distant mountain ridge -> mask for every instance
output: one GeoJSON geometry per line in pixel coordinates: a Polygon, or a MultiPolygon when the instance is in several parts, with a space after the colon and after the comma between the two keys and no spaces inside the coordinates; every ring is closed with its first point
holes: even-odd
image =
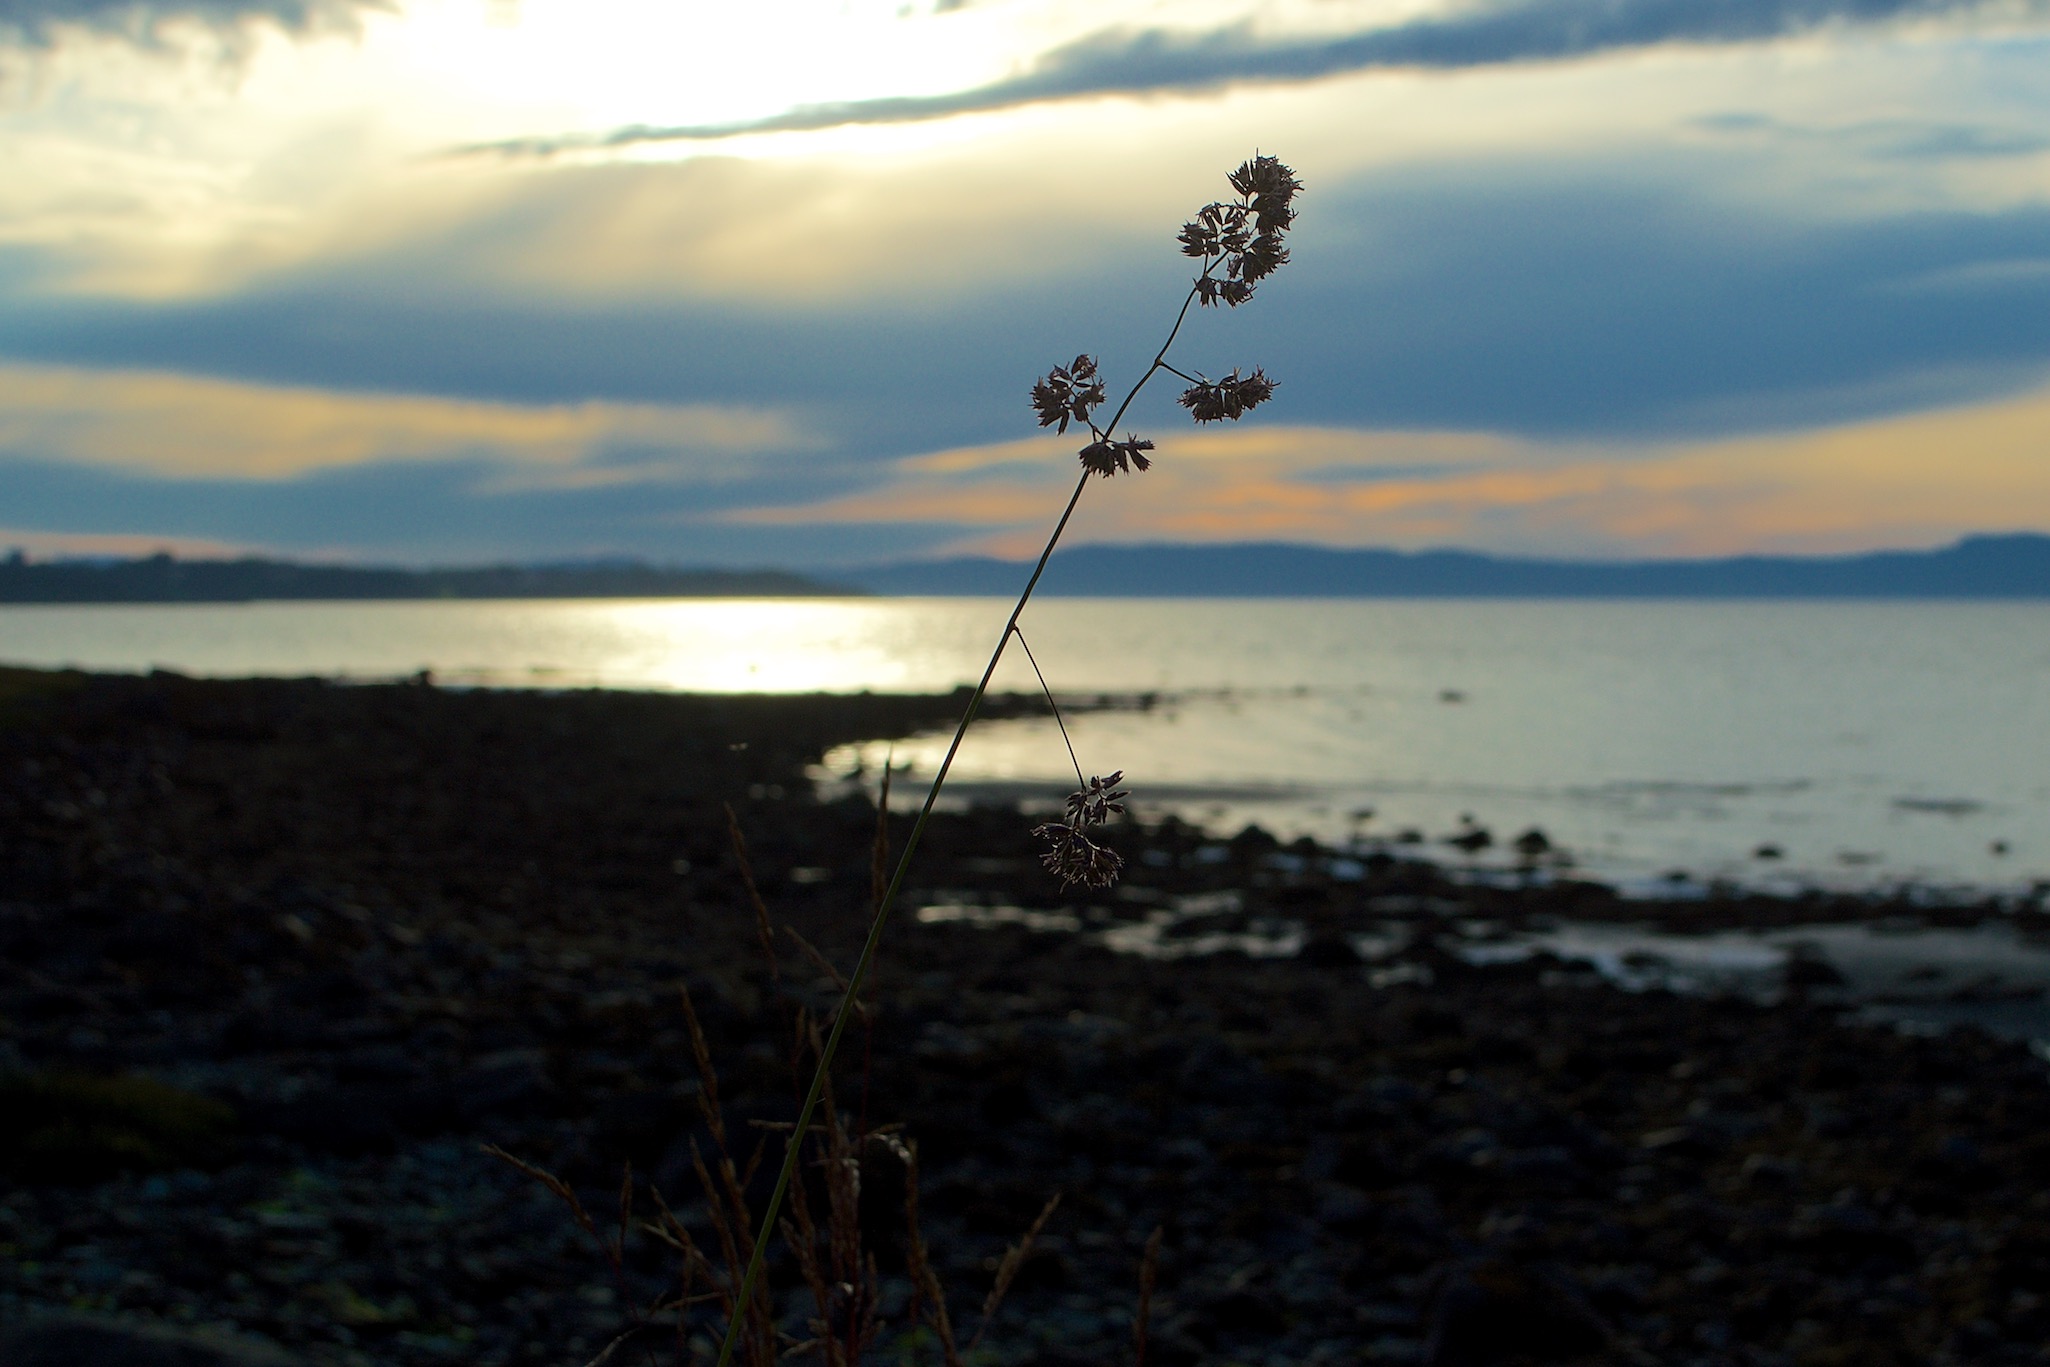
{"type": "MultiPolygon", "coordinates": [[[[1611,562],[1509,558],[1464,551],[1345,550],[1285,543],[1081,546],[1055,555],[1040,585],[1040,594],[1071,597],[1947,598],[1972,599],[2050,598],[2050,535],[2020,534],[1970,536],[1949,547],[1829,556],[1611,562]]],[[[837,572],[830,579],[785,571],[665,568],[632,561],[436,569],[310,565],[260,558],[182,561],[165,554],[138,559],[30,561],[16,555],[0,560],[0,603],[189,602],[316,600],[890,596],[1011,596],[1024,585],[1030,563],[978,557],[897,562],[837,572]]]]}
{"type": "Polygon", "coordinates": [[[784,571],[658,568],[632,561],[436,569],[311,565],[259,558],[182,560],[163,554],[138,559],[29,561],[17,554],[0,560],[0,603],[129,602],[243,602],[267,600],[352,600],[725,597],[801,597],[851,594],[861,591],[784,571]]]}
{"type": "MultiPolygon", "coordinates": [[[[1746,556],[1726,559],[1625,562],[1580,562],[1498,557],[1467,551],[1346,550],[1282,543],[1086,546],[1055,554],[1038,592],[1069,597],[1334,597],[1781,598],[2050,598],[2050,536],[2020,533],[1972,536],[1941,549],[1883,551],[1841,556],[1746,556]]],[[[1015,594],[1023,585],[1030,564],[984,557],[881,565],[847,572],[843,578],[874,593],[890,595],[973,596],[1015,594]]]]}

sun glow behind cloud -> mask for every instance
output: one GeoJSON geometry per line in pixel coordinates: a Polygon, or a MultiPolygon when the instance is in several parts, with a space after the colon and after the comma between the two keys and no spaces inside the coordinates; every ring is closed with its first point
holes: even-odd
{"type": "Polygon", "coordinates": [[[1004,39],[973,13],[944,24],[904,22],[895,4],[760,0],[741,5],[650,0],[523,0],[495,22],[473,3],[435,0],[409,8],[406,21],[392,36],[388,59],[397,73],[445,86],[453,103],[499,122],[563,114],[569,127],[595,130],[633,124],[743,122],[816,99],[861,99],[908,90],[927,91],[1001,74],[1004,39]]]}
{"type": "MultiPolygon", "coordinates": [[[[93,293],[175,295],[231,288],[261,271],[289,269],[500,212],[533,178],[532,169],[462,165],[445,154],[463,145],[547,129],[605,133],[626,124],[753,119],[809,98],[855,99],[1001,74],[1004,37],[971,13],[934,24],[901,21],[890,6],[769,0],[742,6],[629,0],[528,0],[507,9],[465,0],[414,0],[399,11],[365,10],[352,28],[298,39],[268,28],[239,29],[232,48],[187,24],[167,20],[159,45],[138,46],[119,35],[64,29],[51,49],[0,54],[0,113],[10,124],[0,183],[0,243],[40,248],[69,267],[58,279],[93,293]]],[[[811,160],[848,155],[852,139],[842,134],[800,151],[811,160]]],[[[900,129],[884,139],[900,153],[947,140],[900,129]]],[[[726,150],[723,156],[780,156],[788,144],[726,150]]]]}
{"type": "Polygon", "coordinates": [[[434,274],[488,289],[639,298],[649,290],[733,299],[959,290],[1064,268],[1063,258],[1158,233],[1254,130],[1318,172],[1325,191],[1376,172],[1557,155],[1716,185],[1723,196],[1800,216],[1970,205],[1987,210],[2050,199],[2046,101],[1979,60],[1968,95],[1959,79],[1955,36],[1888,33],[1767,49],[1662,49],[1588,67],[1538,64],[1449,73],[1396,71],[1227,90],[1026,105],[1007,111],[693,143],[602,145],[541,162],[458,155],[459,149],[545,129],[603,136],[624,128],[738,120],[835,92],[834,99],[978,80],[1061,38],[1062,29],[1016,48],[1022,5],[903,20],[877,7],[570,5],[528,0],[511,26],[470,0],[428,0],[397,15],[368,14],[357,37],[294,43],[275,33],[259,41],[236,74],[205,75],[104,40],[52,54],[51,92],[18,110],[0,195],[0,243],[36,248],[55,264],[42,286],[121,296],[195,297],[338,263],[461,244],[434,274]],[[1116,195],[1101,194],[1085,168],[1119,165],[1116,195]],[[1972,104],[1971,117],[1931,123],[1926,110],[1972,104]],[[1946,135],[1978,153],[1923,155],[1946,135]]]}

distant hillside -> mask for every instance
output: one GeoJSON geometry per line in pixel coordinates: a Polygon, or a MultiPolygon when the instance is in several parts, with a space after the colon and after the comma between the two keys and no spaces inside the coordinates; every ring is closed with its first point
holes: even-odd
{"type": "MultiPolygon", "coordinates": [[[[1059,553],[1050,564],[1039,591],[1056,596],[1153,597],[1336,597],[1783,598],[2050,598],[2050,536],[2018,534],[1969,537],[1950,547],[1929,551],[1888,551],[1838,557],[1744,557],[1706,561],[1584,562],[1502,558],[1462,551],[1337,550],[1285,544],[1089,546],[1059,553]]],[[[897,563],[846,572],[847,580],[880,595],[1013,595],[1022,587],[1030,564],[983,558],[897,563]]]]}
{"type": "MultiPolygon", "coordinates": [[[[1934,551],[1889,551],[1839,557],[1750,557],[1693,561],[1584,562],[1505,558],[1458,551],[1339,550],[1288,544],[1086,546],[1057,554],[1041,583],[1042,594],[1073,597],[2050,598],[2050,535],[1974,536],[1934,551]]],[[[269,559],[185,560],[161,555],[119,561],[0,559],[0,603],[125,602],[240,602],[264,600],[782,597],[863,595],[1008,596],[1022,588],[1030,564],[985,558],[902,562],[846,571],[829,581],[788,572],[661,568],[630,562],[426,569],[307,565],[269,559]]]]}
{"type": "Polygon", "coordinates": [[[185,560],[159,555],[136,560],[31,562],[15,556],[0,561],[0,603],[169,602],[242,602],[264,600],[462,599],[724,597],[795,597],[850,594],[861,591],[786,572],[658,568],[632,562],[423,570],[312,565],[262,559],[185,560]]]}

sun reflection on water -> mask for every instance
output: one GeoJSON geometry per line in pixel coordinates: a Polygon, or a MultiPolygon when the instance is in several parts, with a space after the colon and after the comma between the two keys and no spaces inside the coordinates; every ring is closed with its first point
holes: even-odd
{"type": "MultiPolygon", "coordinates": [[[[1666,874],[1878,886],[1956,881],[2017,888],[2050,875],[2050,792],[2028,737],[2050,733],[2050,607],[2040,603],[1715,603],[1052,600],[1034,605],[1025,625],[1052,684],[1076,705],[1068,721],[1082,766],[1095,773],[1126,769],[1141,813],[1177,812],[1221,830],[1256,819],[1280,834],[1409,842],[1462,862],[1502,861],[1530,827],[1597,876],[1650,883],[1666,874]],[[1468,813],[1494,836],[1485,854],[1450,845],[1468,813]]],[[[788,599],[0,607],[0,647],[11,664],[376,679],[430,672],[444,685],[736,692],[947,692],[979,677],[1009,604],[979,599],[788,599]]],[[[1075,781],[1052,723],[1029,719],[978,726],[956,764],[954,796],[1054,803],[1075,781]]],[[[829,776],[873,778],[886,753],[930,775],[945,735],[849,747],[825,758],[829,776]]],[[[1022,656],[998,671],[998,690],[1037,692],[1022,656]]]]}

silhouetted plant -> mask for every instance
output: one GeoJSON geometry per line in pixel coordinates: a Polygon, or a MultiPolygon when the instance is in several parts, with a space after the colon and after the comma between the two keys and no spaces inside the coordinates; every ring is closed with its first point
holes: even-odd
{"type": "MultiPolygon", "coordinates": [[[[615,1227],[600,1224],[568,1182],[548,1170],[493,1145],[484,1150],[539,1183],[563,1203],[575,1224],[593,1241],[627,1310],[628,1325],[587,1366],[603,1367],[617,1359],[656,1365],[655,1342],[671,1337],[676,1364],[695,1361],[692,1328],[740,1325],[735,1343],[747,1367],[770,1367],[787,1357],[810,1356],[831,1367],[858,1367],[886,1333],[894,1333],[899,1354],[914,1362],[921,1342],[935,1350],[941,1367],[963,1367],[978,1348],[1061,1198],[1056,1193],[999,1262],[975,1332],[964,1345],[958,1341],[946,1291],[929,1255],[920,1220],[917,1146],[888,1126],[848,1125],[828,1077],[815,1123],[807,1128],[755,1124],[767,1132],[790,1129],[789,1148],[809,1154],[824,1208],[803,1180],[790,1185],[789,1216],[775,1223],[812,1303],[802,1338],[786,1332],[768,1295],[740,1294],[751,1261],[768,1242],[769,1221],[752,1222],[745,1193],[768,1147],[765,1133],[742,1159],[727,1126],[718,1070],[688,988],[681,1001],[698,1085],[696,1102],[705,1142],[690,1141],[691,1168],[699,1196],[692,1222],[678,1216],[658,1188],[637,1178],[629,1162],[622,1170],[615,1227]],[[870,1246],[862,1215],[864,1182],[891,1166],[903,1183],[903,1261],[913,1294],[893,1315],[885,1312],[876,1250],[870,1246]],[[642,1303],[628,1274],[629,1237],[636,1234],[655,1240],[676,1258],[671,1288],[642,1303]],[[635,1216],[642,1197],[653,1210],[650,1219],[635,1216]]],[[[729,808],[729,839],[753,911],[770,979],[784,980],[777,944],[785,937],[819,971],[844,991],[849,981],[790,925],[776,932],[759,892],[741,828],[729,808]]],[[[793,1013],[792,1083],[802,1082],[801,1061],[823,1051],[817,1018],[801,1005],[793,1013]]],[[[887,768],[879,798],[874,848],[874,897],[881,898],[887,866],[889,775],[887,768]]],[[[856,998],[852,1010],[866,1017],[866,1007],[856,998]]]]}
{"type": "MultiPolygon", "coordinates": [[[[1178,400],[1198,424],[1239,418],[1272,397],[1276,386],[1261,369],[1233,369],[1217,381],[1180,369],[1166,360],[1193,306],[1241,306],[1289,257],[1284,242],[1302,183],[1274,157],[1255,155],[1228,176],[1237,198],[1205,205],[1180,231],[1182,251],[1202,263],[1159,350],[1105,423],[1094,417],[1109,395],[1097,358],[1085,353],[1034,382],[1029,397],[1040,426],[1086,428],[1089,439],[1077,452],[1082,471],[973,691],[888,880],[888,770],[878,806],[870,928],[853,971],[843,975],[791,927],[784,931],[841,992],[826,1033],[802,1010],[795,1023],[800,1059],[807,1050],[816,1063],[765,1210],[753,1220],[744,1194],[765,1148],[738,1164],[729,1146],[712,1059],[687,992],[684,1001],[710,1153],[692,1143],[693,1168],[707,1214],[709,1247],[649,1188],[658,1218],[637,1225],[680,1255],[679,1287],[633,1317],[634,1323],[590,1365],[596,1367],[673,1313],[679,1358],[687,1354],[686,1331],[694,1306],[714,1305],[726,1324],[717,1362],[726,1367],[738,1350],[749,1367],[769,1367],[784,1356],[809,1352],[837,1367],[856,1367],[881,1332],[875,1259],[863,1246],[858,1214],[860,1170],[871,1148],[893,1155],[905,1174],[906,1266],[915,1293],[905,1330],[929,1333],[946,1367],[959,1367],[977,1345],[1059,1200],[1057,1194],[1000,1264],[977,1331],[965,1346],[958,1344],[946,1298],[929,1258],[919,1222],[916,1147],[884,1131],[850,1130],[834,1102],[830,1073],[849,1018],[868,1015],[861,996],[892,908],[959,750],[1012,638],[1023,648],[1063,736],[1078,782],[1058,819],[1035,827],[1044,865],[1064,886],[1109,887],[1119,876],[1122,860],[1090,836],[1125,808],[1124,772],[1085,777],[1056,701],[1019,622],[1090,481],[1150,470],[1156,443],[1128,431],[1122,440],[1112,435],[1139,393],[1162,370],[1187,383],[1178,400]],[[814,1302],[810,1339],[792,1342],[782,1334],[761,1280],[772,1232],[781,1232],[814,1302]],[[824,1220],[795,1174],[806,1153],[813,1154],[824,1178],[824,1220]]],[[[489,1151],[549,1187],[594,1240],[632,1304],[623,1261],[638,1188],[630,1167],[622,1176],[616,1235],[603,1232],[565,1181],[495,1147],[489,1151]]],[[[756,885],[739,825],[728,808],[729,834],[772,978],[780,981],[775,929],[756,885]]],[[[1145,1246],[1134,1335],[1134,1358],[1143,1365],[1161,1237],[1157,1229],[1145,1246]]]]}
{"type": "MultiPolygon", "coordinates": [[[[1183,253],[1201,263],[1162,346],[1105,422],[1095,420],[1108,395],[1097,358],[1086,353],[1052,369],[1032,386],[1029,399],[1041,426],[1086,428],[1090,439],[1077,453],[1082,472],[1002,630],[985,670],[972,692],[887,884],[877,899],[868,934],[816,1056],[816,1067],[758,1229],[776,1229],[846,1027],[870,971],[884,928],[954,761],[1011,639],[1025,643],[1019,622],[1091,479],[1149,470],[1155,443],[1129,432],[1122,440],[1113,436],[1132,403],[1156,374],[1165,371],[1187,382],[1179,401],[1197,423],[1237,419],[1271,398],[1276,386],[1258,367],[1244,374],[1236,367],[1217,381],[1179,369],[1166,360],[1193,306],[1239,307],[1252,297],[1259,283],[1287,262],[1286,234],[1295,221],[1294,200],[1303,187],[1291,169],[1274,157],[1257,154],[1228,175],[1234,198],[1205,205],[1178,235],[1183,253]]],[[[1090,838],[1090,832],[1122,808],[1121,773],[1086,779],[1076,761],[1078,786],[1061,819],[1035,828],[1046,848],[1042,861],[1065,885],[1109,886],[1120,871],[1119,857],[1090,838]]],[[[755,1307],[768,1239],[755,1239],[732,1303],[718,1362],[723,1367],[766,1312],[755,1307]]],[[[1052,705],[1053,696],[1041,674],[1040,683],[1052,705]]]]}

